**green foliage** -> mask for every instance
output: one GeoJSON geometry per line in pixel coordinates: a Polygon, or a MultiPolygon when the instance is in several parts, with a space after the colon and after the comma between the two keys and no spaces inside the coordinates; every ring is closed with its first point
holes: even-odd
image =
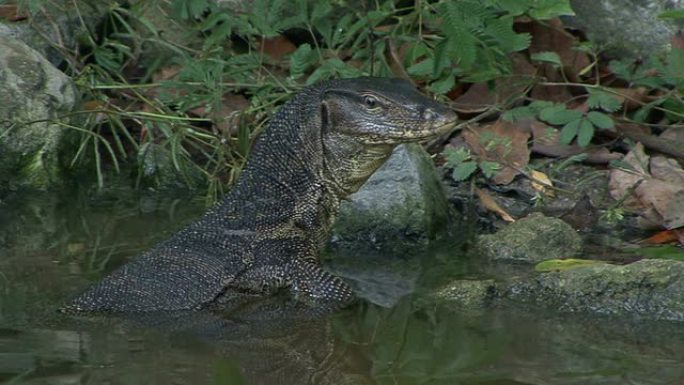
{"type": "Polygon", "coordinates": [[[447,79],[456,76],[462,76],[469,81],[485,81],[496,77],[509,71],[509,64],[505,54],[525,49],[529,46],[530,38],[529,34],[516,34],[513,30],[513,17],[506,13],[505,9],[489,6],[485,2],[467,1],[446,1],[438,4],[437,9],[442,18],[440,26],[445,38],[434,45],[433,70],[432,74],[440,85],[432,88],[438,93],[443,93],[448,91],[445,85],[449,84],[447,79]]]}
{"type": "Polygon", "coordinates": [[[662,245],[658,246],[644,247],[635,250],[635,252],[646,257],[650,259],[664,259],[682,261],[684,262],[684,251],[680,248],[673,245],[662,245]]]}
{"type": "Polygon", "coordinates": [[[657,99],[645,104],[629,117],[638,122],[646,122],[653,110],[661,110],[670,122],[681,122],[684,118],[684,102],[681,95],[684,91],[684,49],[674,48],[664,57],[651,57],[641,64],[628,61],[611,61],[610,66],[611,71],[618,77],[629,82],[633,86],[639,86],[658,91],[660,95],[657,99]]]}
{"type": "Polygon", "coordinates": [[[455,181],[462,181],[471,177],[479,168],[486,177],[489,178],[493,176],[497,171],[501,169],[501,165],[496,162],[475,159],[468,149],[462,148],[455,149],[453,148],[446,148],[443,153],[447,166],[453,168],[452,177],[455,181]]]}
{"type": "Polygon", "coordinates": [[[531,58],[533,61],[537,61],[550,63],[557,66],[561,66],[562,65],[560,57],[556,52],[544,51],[546,52],[542,52],[531,54],[531,58]]]}
{"type": "Polygon", "coordinates": [[[620,223],[624,218],[625,212],[624,208],[620,207],[612,207],[605,210],[601,215],[600,219],[608,224],[614,225],[620,223]]]}
{"type": "Polygon", "coordinates": [[[602,109],[608,112],[613,112],[618,111],[621,107],[621,102],[617,98],[605,91],[600,89],[591,88],[587,88],[588,96],[587,100],[587,104],[590,108],[595,109],[602,109]]]}
{"type": "MultiPolygon", "coordinates": [[[[596,128],[606,129],[614,127],[614,120],[608,115],[598,111],[591,111],[585,114],[578,110],[569,109],[563,104],[556,104],[544,101],[536,101],[526,106],[518,107],[508,111],[503,114],[503,119],[509,121],[514,121],[525,119],[537,118],[551,125],[557,126],[561,126],[560,138],[559,139],[561,144],[570,144],[576,137],[578,145],[584,147],[588,145],[595,132],[596,128]]],[[[601,102],[595,102],[595,107],[613,107],[606,99],[601,102]]]]}
{"type": "Polygon", "coordinates": [[[599,260],[595,260],[577,259],[570,258],[566,259],[554,259],[542,261],[535,265],[534,270],[540,272],[561,271],[565,271],[583,267],[591,266],[600,265],[606,264],[607,263],[599,260]]]}
{"type": "Polygon", "coordinates": [[[460,1],[442,1],[425,14],[425,18],[442,31],[443,37],[434,41],[426,41],[432,52],[425,57],[418,57],[409,64],[408,73],[417,76],[430,76],[435,79],[431,86],[432,91],[439,94],[448,92],[453,86],[453,78],[458,77],[470,82],[478,82],[490,80],[510,72],[510,63],[508,54],[526,49],[530,45],[531,36],[526,33],[516,33],[513,29],[514,18],[525,14],[538,19],[546,19],[565,14],[572,14],[568,1],[532,1],[489,0],[485,1],[462,0],[460,1]]]}
{"type": "MultiPolygon", "coordinates": [[[[105,185],[115,171],[132,168],[139,184],[151,187],[163,187],[173,177],[192,187],[206,186],[208,200],[216,199],[237,177],[252,142],[276,107],[302,86],[333,77],[394,76],[388,53],[391,44],[401,49],[400,62],[411,76],[425,79],[429,90],[437,94],[446,94],[460,81],[486,81],[510,72],[509,53],[525,50],[530,44],[530,34],[514,32],[513,23],[518,16],[544,20],[572,13],[567,0],[474,0],[419,2],[412,6],[397,0],[382,0],[364,5],[348,0],[257,0],[239,12],[209,0],[172,0],[168,2],[137,2],[124,6],[112,5],[103,28],[83,38],[78,56],[68,60],[75,65],[67,69],[75,79],[88,106],[82,113],[85,118],[83,127],[70,127],[82,136],[70,163],[74,168],[92,167],[99,186],[105,185]],[[294,51],[284,56],[273,56],[265,46],[268,38],[296,35],[294,51]],[[223,116],[226,96],[237,96],[247,99],[250,106],[223,116]],[[169,15],[161,24],[156,15],[169,15]]],[[[470,160],[453,165],[462,178],[480,169],[487,176],[497,169],[497,164],[470,160]]],[[[533,104],[505,115],[515,119],[537,114],[540,106],[533,104]]],[[[46,0],[22,0],[19,4],[35,12],[45,4],[46,0]]],[[[535,56],[538,60],[555,62],[554,53],[542,53],[535,56]]]]}
{"type": "Polygon", "coordinates": [[[667,11],[661,13],[661,14],[657,16],[661,19],[669,19],[680,20],[684,19],[684,9],[672,9],[667,11]]]}

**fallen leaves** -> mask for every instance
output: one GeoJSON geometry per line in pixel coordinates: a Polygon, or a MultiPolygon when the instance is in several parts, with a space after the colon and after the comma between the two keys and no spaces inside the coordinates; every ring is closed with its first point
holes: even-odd
{"type": "Polygon", "coordinates": [[[0,20],[6,20],[10,22],[16,22],[25,20],[29,18],[29,14],[26,10],[22,10],[20,7],[15,4],[2,4],[0,7],[0,20]]]}
{"type": "Polygon", "coordinates": [[[509,222],[515,222],[515,219],[498,204],[495,199],[484,190],[475,187],[474,191],[478,198],[480,202],[486,210],[490,211],[500,216],[504,221],[509,222]]]}
{"type": "Polygon", "coordinates": [[[615,169],[611,170],[609,186],[609,190],[612,197],[617,200],[624,199],[625,208],[638,212],[641,226],[645,228],[661,228],[672,229],[684,227],[684,171],[678,163],[662,156],[655,156],[651,157],[645,153],[642,143],[638,143],[623,159],[624,168],[615,169]]]}
{"type": "Polygon", "coordinates": [[[501,120],[499,120],[491,124],[471,128],[464,131],[463,136],[469,148],[483,160],[499,163],[503,167],[493,175],[492,181],[497,184],[508,184],[529,164],[529,150],[527,144],[530,134],[522,130],[515,124],[501,120]]]}

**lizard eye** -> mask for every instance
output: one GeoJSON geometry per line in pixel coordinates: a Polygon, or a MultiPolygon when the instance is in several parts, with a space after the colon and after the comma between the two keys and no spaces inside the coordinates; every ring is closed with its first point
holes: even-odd
{"type": "Polygon", "coordinates": [[[365,95],[367,96],[364,96],[364,103],[367,108],[372,109],[377,107],[378,102],[377,98],[374,97],[369,95],[365,95]]]}

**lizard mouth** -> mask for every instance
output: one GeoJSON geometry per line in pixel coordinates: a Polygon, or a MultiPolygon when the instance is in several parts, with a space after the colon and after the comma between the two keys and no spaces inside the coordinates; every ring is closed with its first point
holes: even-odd
{"type": "Polygon", "coordinates": [[[416,140],[420,141],[432,139],[445,134],[453,130],[457,125],[457,121],[455,120],[436,126],[432,127],[427,131],[419,132],[415,137],[416,140]]]}

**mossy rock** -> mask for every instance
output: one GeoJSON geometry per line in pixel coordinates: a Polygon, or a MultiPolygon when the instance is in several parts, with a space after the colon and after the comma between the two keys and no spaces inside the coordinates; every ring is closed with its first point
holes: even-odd
{"type": "Polygon", "coordinates": [[[535,263],[550,259],[571,258],[579,255],[582,249],[582,241],[580,236],[570,225],[559,219],[545,216],[539,213],[533,213],[526,217],[508,225],[497,233],[478,236],[477,251],[491,261],[522,263],[535,263]]]}
{"type": "Polygon", "coordinates": [[[388,160],[350,199],[341,205],[338,219],[333,229],[333,246],[349,249],[377,249],[389,253],[403,252],[418,246],[422,247],[448,228],[449,218],[449,206],[442,186],[429,155],[417,144],[399,145],[388,160]]]}
{"type": "Polygon", "coordinates": [[[61,117],[72,111],[77,101],[77,94],[72,81],[37,52],[22,42],[12,38],[0,36],[0,98],[3,102],[0,106],[0,189],[20,185],[26,185],[37,188],[46,188],[62,183],[60,161],[69,131],[60,124],[67,121],[61,117]]]}

